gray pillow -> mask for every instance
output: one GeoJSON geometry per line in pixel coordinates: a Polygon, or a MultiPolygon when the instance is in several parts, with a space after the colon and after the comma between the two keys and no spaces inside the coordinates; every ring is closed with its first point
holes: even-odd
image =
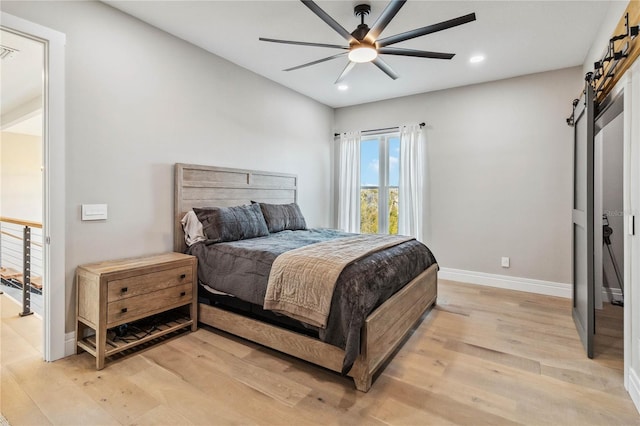
{"type": "Polygon", "coordinates": [[[305,219],[299,207],[296,203],[286,204],[276,204],[258,203],[261,209],[269,231],[271,234],[285,230],[303,230],[307,229],[305,219]]]}
{"type": "Polygon", "coordinates": [[[258,205],[243,205],[245,206],[227,207],[193,208],[193,209],[201,223],[208,243],[226,242],[259,237],[269,235],[269,231],[261,210],[258,205]]]}

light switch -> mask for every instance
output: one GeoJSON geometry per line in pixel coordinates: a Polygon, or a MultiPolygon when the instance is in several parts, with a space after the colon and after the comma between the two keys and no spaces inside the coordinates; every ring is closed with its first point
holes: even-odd
{"type": "Polygon", "coordinates": [[[107,220],[107,204],[82,204],[82,221],[103,220],[107,220]]]}

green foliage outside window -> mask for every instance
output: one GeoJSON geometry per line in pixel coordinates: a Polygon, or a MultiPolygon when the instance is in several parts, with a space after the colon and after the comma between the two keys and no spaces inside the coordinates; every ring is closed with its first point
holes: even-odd
{"type": "Polygon", "coordinates": [[[390,188],[389,193],[389,234],[398,234],[398,188],[390,188]]]}
{"type": "Polygon", "coordinates": [[[361,216],[360,233],[373,234],[378,233],[378,188],[361,188],[361,204],[360,208],[361,216]]]}
{"type": "MultiPolygon", "coordinates": [[[[360,232],[374,234],[378,233],[378,188],[362,188],[360,196],[361,200],[360,210],[361,214],[361,221],[360,232]]],[[[389,188],[389,234],[398,234],[398,188],[389,188]]]]}

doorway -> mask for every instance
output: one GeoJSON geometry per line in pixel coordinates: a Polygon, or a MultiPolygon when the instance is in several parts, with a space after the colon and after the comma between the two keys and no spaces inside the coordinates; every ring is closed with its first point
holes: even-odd
{"type": "Polygon", "coordinates": [[[624,190],[623,186],[624,150],[624,93],[620,92],[605,100],[595,123],[594,212],[594,245],[596,329],[595,339],[596,355],[605,356],[612,359],[623,360],[624,356],[624,250],[624,190]]]}
{"type": "Polygon", "coordinates": [[[42,232],[43,246],[43,297],[44,301],[43,332],[43,357],[45,361],[52,361],[73,353],[74,333],[65,334],[65,297],[66,293],[65,282],[65,129],[65,50],[66,36],[59,32],[0,11],[1,30],[30,39],[43,45],[44,57],[42,127],[43,148],[42,152],[44,169],[42,170],[43,188],[42,232]]]}
{"type": "Polygon", "coordinates": [[[43,283],[44,267],[43,244],[43,147],[45,48],[43,43],[1,28],[0,33],[0,88],[2,95],[0,102],[0,184],[0,289],[15,305],[5,303],[2,319],[5,326],[14,328],[15,332],[32,345],[39,353],[43,354],[42,321],[44,314],[43,283]],[[29,316],[35,314],[37,318],[16,322],[14,318],[29,316]]]}

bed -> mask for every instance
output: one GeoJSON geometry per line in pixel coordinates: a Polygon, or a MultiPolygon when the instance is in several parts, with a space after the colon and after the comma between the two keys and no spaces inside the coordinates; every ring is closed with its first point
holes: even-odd
{"type": "MultiPolygon", "coordinates": [[[[357,389],[364,392],[368,391],[372,383],[372,377],[403,341],[428,308],[435,303],[437,295],[437,265],[435,261],[418,274],[366,317],[359,328],[358,342],[359,352],[345,372],[344,363],[348,354],[345,350],[321,340],[311,333],[307,333],[269,321],[265,321],[208,303],[199,303],[198,318],[200,322],[337,372],[342,372],[353,378],[357,389]]],[[[185,164],[175,164],[174,231],[174,251],[187,252],[181,220],[185,214],[194,208],[240,206],[254,202],[280,204],[296,203],[297,199],[297,179],[296,175],[185,164]]]]}

